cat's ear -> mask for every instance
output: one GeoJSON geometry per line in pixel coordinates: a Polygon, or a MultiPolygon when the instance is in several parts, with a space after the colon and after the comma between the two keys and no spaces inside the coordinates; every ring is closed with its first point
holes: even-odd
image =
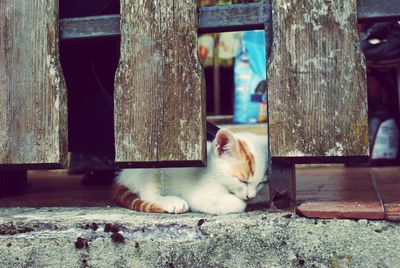
{"type": "Polygon", "coordinates": [[[235,150],[236,150],[236,142],[235,138],[231,132],[226,129],[222,129],[217,132],[215,140],[215,152],[217,156],[228,155],[233,155],[235,150]]]}

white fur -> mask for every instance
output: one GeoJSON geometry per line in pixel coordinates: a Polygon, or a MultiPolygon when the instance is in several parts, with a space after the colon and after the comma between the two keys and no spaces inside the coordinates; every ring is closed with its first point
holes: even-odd
{"type": "MultiPolygon", "coordinates": [[[[254,156],[255,164],[254,176],[246,184],[231,176],[229,171],[230,165],[235,159],[228,154],[219,156],[216,152],[217,145],[215,141],[207,144],[208,158],[208,166],[204,168],[181,168],[159,169],[126,169],[121,172],[117,178],[118,183],[125,186],[137,194],[142,200],[156,203],[159,206],[170,213],[184,213],[189,210],[214,214],[220,214],[240,212],[245,211],[246,205],[247,197],[255,198],[257,191],[261,189],[262,184],[259,183],[266,180],[267,160],[267,138],[248,133],[242,133],[240,134],[234,134],[234,137],[245,141],[249,147],[254,156]]],[[[230,134],[228,130],[220,130],[230,134]]]]}

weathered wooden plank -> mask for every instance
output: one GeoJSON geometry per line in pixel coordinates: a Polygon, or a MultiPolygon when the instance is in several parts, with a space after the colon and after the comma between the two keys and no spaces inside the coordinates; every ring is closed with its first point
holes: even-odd
{"type": "Polygon", "coordinates": [[[272,162],[271,173],[269,177],[269,187],[271,206],[272,209],[284,209],[288,210],[295,211],[296,201],[296,174],[295,165],[291,163],[288,163],[277,161],[272,162]]]}
{"type": "Polygon", "coordinates": [[[74,18],[66,18],[60,20],[60,36],[61,40],[76,39],[80,39],[102,37],[115,37],[120,35],[120,15],[104,15],[102,16],[94,16],[74,18]]]}
{"type": "Polygon", "coordinates": [[[313,218],[332,218],[365,219],[383,220],[385,216],[383,205],[376,190],[370,168],[358,168],[333,167],[313,168],[305,167],[296,169],[297,181],[297,195],[296,202],[298,205],[296,209],[297,213],[303,216],[313,218]]]}
{"type": "Polygon", "coordinates": [[[368,155],[368,133],[366,80],[365,67],[357,36],[356,0],[309,0],[305,1],[285,0],[273,0],[273,30],[274,34],[268,75],[271,157],[361,156],[368,155]]]}
{"type": "Polygon", "coordinates": [[[197,16],[195,3],[190,0],[142,0],[138,1],[122,0],[121,5],[121,57],[116,76],[115,87],[115,117],[116,161],[124,163],[131,162],[136,166],[167,166],[200,165],[205,164],[206,144],[206,138],[204,96],[205,92],[201,66],[198,60],[196,51],[197,39],[197,16]]]}
{"type": "Polygon", "coordinates": [[[50,0],[0,0],[0,7],[0,112],[0,164],[36,164],[40,163],[53,164],[65,163],[67,150],[66,142],[67,126],[66,99],[66,93],[64,81],[59,65],[58,44],[58,1],[50,0]]]}
{"type": "MultiPolygon", "coordinates": [[[[270,12],[271,6],[269,0],[265,2],[250,4],[242,4],[221,6],[201,7],[199,10],[199,18],[198,33],[204,33],[247,30],[256,29],[264,29],[265,22],[269,23],[271,20],[270,12]]],[[[60,20],[61,28],[61,40],[88,38],[118,36],[120,35],[120,15],[106,15],[104,16],[98,16],[79,18],[68,18],[60,20]]],[[[376,0],[359,0],[357,10],[359,21],[388,20],[400,19],[400,2],[397,0],[388,0],[384,1],[376,0]]]]}
{"type": "Polygon", "coordinates": [[[203,7],[199,9],[199,33],[205,33],[227,31],[238,31],[258,29],[263,29],[263,26],[266,21],[270,21],[271,17],[266,14],[270,14],[271,5],[269,0],[265,2],[244,4],[240,4],[217,6],[203,7]]]}
{"type": "MultiPolygon", "coordinates": [[[[198,32],[201,33],[248,30],[255,29],[263,29],[265,21],[269,21],[271,17],[266,17],[267,11],[270,7],[270,3],[261,3],[229,5],[219,6],[201,7],[198,13],[198,32]]],[[[103,16],[97,16],[77,18],[67,18],[60,20],[61,40],[103,37],[115,37],[120,35],[120,15],[105,15],[103,16]]]]}
{"type": "Polygon", "coordinates": [[[386,167],[384,168],[373,168],[370,172],[374,181],[377,191],[379,195],[382,200],[385,210],[385,219],[393,221],[400,221],[400,179],[399,181],[400,173],[400,167],[386,167]]]}
{"type": "Polygon", "coordinates": [[[396,0],[387,0],[383,1],[377,0],[358,0],[357,7],[357,14],[358,20],[363,22],[368,21],[388,21],[393,20],[400,19],[400,1],[396,0]]]}

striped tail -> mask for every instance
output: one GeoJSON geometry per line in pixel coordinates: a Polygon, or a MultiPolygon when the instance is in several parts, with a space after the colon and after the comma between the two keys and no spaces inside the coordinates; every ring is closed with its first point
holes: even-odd
{"type": "Polygon", "coordinates": [[[116,183],[113,186],[113,199],[123,207],[136,211],[143,212],[162,213],[166,211],[164,210],[155,204],[151,202],[144,201],[139,198],[138,195],[132,192],[126,187],[116,183]]]}

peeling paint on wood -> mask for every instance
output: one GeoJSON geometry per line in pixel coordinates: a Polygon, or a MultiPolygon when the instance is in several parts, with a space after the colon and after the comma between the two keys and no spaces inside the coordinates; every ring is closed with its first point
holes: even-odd
{"type": "Polygon", "coordinates": [[[285,0],[272,0],[273,18],[273,39],[272,52],[268,74],[269,79],[270,139],[272,157],[313,156],[357,156],[368,155],[368,133],[366,75],[364,61],[359,44],[357,32],[357,0],[309,0],[305,1],[285,0]]]}
{"type": "Polygon", "coordinates": [[[67,133],[66,88],[59,64],[58,43],[58,1],[52,0],[0,0],[0,57],[1,61],[0,68],[0,164],[65,164],[67,155],[67,133]]]}
{"type": "Polygon", "coordinates": [[[204,86],[202,69],[197,56],[197,19],[196,4],[191,0],[121,0],[121,57],[115,80],[115,124],[116,162],[140,162],[197,161],[205,164],[206,145],[205,138],[205,127],[204,86]]]}

